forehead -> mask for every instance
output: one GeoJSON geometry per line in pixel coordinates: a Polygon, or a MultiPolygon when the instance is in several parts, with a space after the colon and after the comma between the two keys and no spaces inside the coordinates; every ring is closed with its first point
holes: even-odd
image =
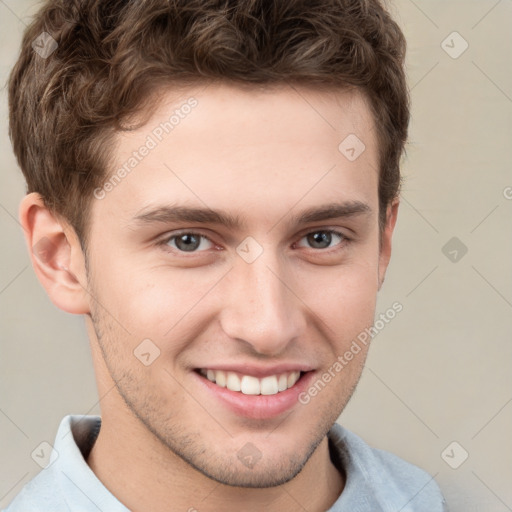
{"type": "Polygon", "coordinates": [[[164,91],[154,113],[144,126],[130,132],[119,133],[107,192],[103,200],[94,202],[93,212],[102,217],[111,216],[127,221],[141,212],[166,203],[183,203],[215,209],[230,210],[245,221],[253,212],[255,219],[272,221],[296,206],[305,207],[342,200],[377,203],[378,166],[377,147],[374,122],[367,102],[361,92],[345,90],[324,90],[286,85],[263,88],[252,88],[210,84],[202,87],[164,91]]]}

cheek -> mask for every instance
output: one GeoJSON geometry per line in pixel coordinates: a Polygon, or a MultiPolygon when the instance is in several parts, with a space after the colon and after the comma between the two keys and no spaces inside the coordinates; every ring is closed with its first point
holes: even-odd
{"type": "MultiPolygon", "coordinates": [[[[161,266],[149,268],[135,258],[119,254],[117,258],[109,258],[117,264],[95,265],[94,278],[95,293],[102,306],[136,339],[149,339],[162,340],[178,332],[182,338],[190,318],[197,318],[195,323],[200,324],[200,318],[206,320],[215,309],[211,302],[210,291],[215,295],[215,287],[227,272],[225,267],[180,268],[161,266]]],[[[301,265],[288,274],[289,285],[303,302],[328,324],[335,333],[343,333],[343,338],[356,334],[373,322],[377,290],[377,259],[373,244],[368,243],[358,248],[337,266],[301,265]]]]}
{"type": "Polygon", "coordinates": [[[164,339],[171,335],[170,332],[180,332],[187,328],[188,320],[200,311],[202,305],[207,304],[208,293],[221,278],[225,271],[217,271],[210,269],[181,269],[160,267],[136,272],[126,269],[109,276],[108,285],[102,287],[100,294],[104,305],[121,324],[136,338],[147,338],[164,339]]]}
{"type": "Polygon", "coordinates": [[[305,275],[301,286],[304,300],[331,328],[337,334],[342,333],[344,338],[355,335],[366,327],[373,323],[378,288],[376,263],[367,261],[360,261],[356,263],[323,269],[313,275],[305,275]]]}

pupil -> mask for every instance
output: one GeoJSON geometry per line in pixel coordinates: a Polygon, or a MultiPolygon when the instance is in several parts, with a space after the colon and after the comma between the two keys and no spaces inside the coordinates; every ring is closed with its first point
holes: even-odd
{"type": "Polygon", "coordinates": [[[187,251],[191,251],[197,248],[198,246],[198,241],[196,236],[188,234],[185,234],[178,237],[177,242],[177,246],[181,249],[187,251]]]}
{"type": "Polygon", "coordinates": [[[324,248],[329,246],[330,244],[331,238],[331,234],[326,232],[318,232],[314,234],[313,234],[311,238],[312,238],[312,245],[317,248],[324,248]],[[328,243],[322,247],[318,247],[319,244],[325,243],[326,242],[328,243]]]}

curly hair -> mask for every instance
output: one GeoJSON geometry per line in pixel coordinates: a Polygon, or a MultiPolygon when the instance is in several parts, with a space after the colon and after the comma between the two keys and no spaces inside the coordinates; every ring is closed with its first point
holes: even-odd
{"type": "Polygon", "coordinates": [[[369,101],[376,125],[379,155],[379,225],[383,229],[387,206],[399,193],[401,179],[399,165],[406,141],[410,114],[404,64],[406,45],[403,34],[380,0],[47,0],[24,33],[20,55],[9,77],[9,131],[14,151],[27,183],[27,192],[39,192],[49,210],[64,217],[72,225],[84,246],[86,240],[88,215],[94,189],[107,177],[115,133],[127,129],[127,123],[156,109],[155,93],[163,87],[179,87],[210,81],[230,82],[248,86],[291,83],[333,88],[358,88],[369,101]],[[35,51],[34,42],[42,36],[53,42],[54,52],[46,57],[35,51]]]}

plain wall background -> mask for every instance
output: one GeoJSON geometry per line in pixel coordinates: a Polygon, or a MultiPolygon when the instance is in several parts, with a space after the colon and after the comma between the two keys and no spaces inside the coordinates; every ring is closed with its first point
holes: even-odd
{"type": "MultiPolygon", "coordinates": [[[[386,311],[395,300],[403,304],[403,311],[375,337],[358,390],[339,421],[371,444],[390,451],[427,470],[439,484],[453,512],[512,510],[512,271],[512,72],[512,0],[397,0],[391,7],[408,40],[408,74],[412,100],[410,138],[403,164],[404,186],[391,263],[378,302],[377,313],[386,311]],[[458,469],[452,469],[440,455],[453,440],[458,443],[448,460],[457,462],[465,450],[470,455],[458,469]],[[453,236],[455,245],[442,249],[453,236]],[[468,249],[462,258],[462,244],[468,249]]],[[[1,431],[0,506],[4,507],[40,468],[29,455],[43,440],[52,444],[61,418],[68,413],[99,414],[99,404],[83,319],[62,312],[52,305],[33,273],[17,217],[18,205],[26,189],[7,136],[7,93],[2,89],[0,105],[0,221],[2,240],[0,283],[1,339],[0,380],[0,427],[1,431]]],[[[0,2],[0,78],[3,85],[18,54],[22,31],[35,10],[35,2],[26,0],[0,2]]]]}

